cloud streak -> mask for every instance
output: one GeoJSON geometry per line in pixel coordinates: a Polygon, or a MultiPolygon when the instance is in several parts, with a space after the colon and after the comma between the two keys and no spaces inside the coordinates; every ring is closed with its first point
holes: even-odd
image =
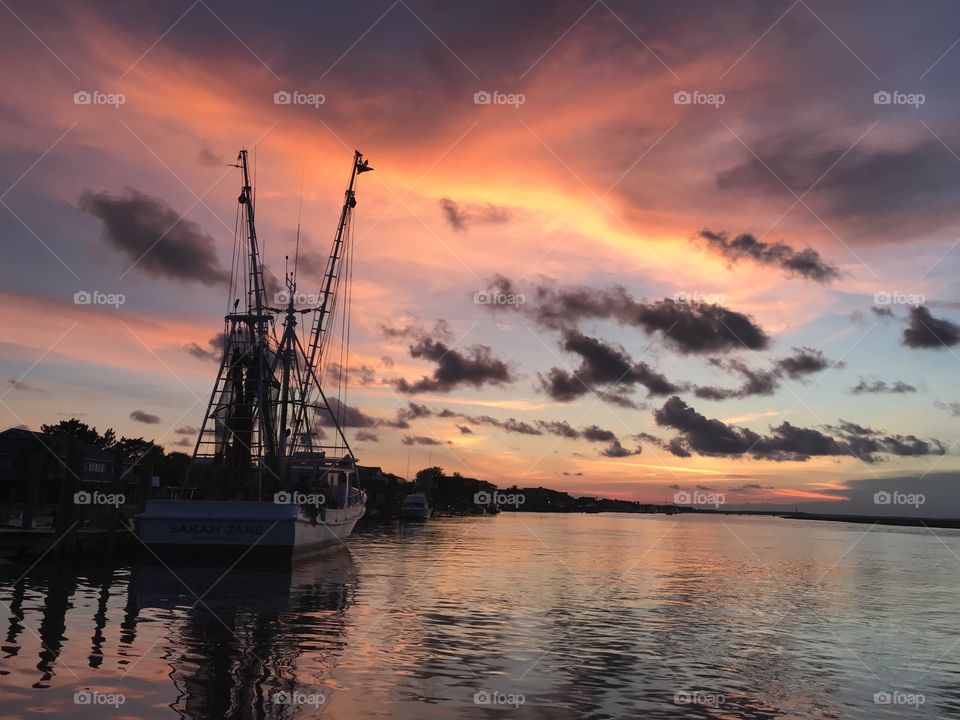
{"type": "Polygon", "coordinates": [[[698,233],[696,237],[702,240],[708,249],[724,258],[733,266],[744,259],[749,259],[763,266],[776,267],[782,270],[789,276],[797,276],[823,284],[827,284],[839,278],[841,274],[836,266],[824,260],[817,251],[811,248],[797,250],[782,241],[770,243],[759,240],[751,234],[740,234],[731,240],[725,232],[715,232],[705,229],[698,233]]]}

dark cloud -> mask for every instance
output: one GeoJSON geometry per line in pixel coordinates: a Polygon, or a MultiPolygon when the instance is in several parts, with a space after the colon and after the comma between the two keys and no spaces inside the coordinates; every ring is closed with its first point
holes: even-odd
{"type": "Polygon", "coordinates": [[[955,346],[960,340],[960,327],[949,320],[933,317],[927,308],[923,305],[909,308],[909,319],[907,327],[903,331],[902,344],[910,348],[923,349],[941,349],[955,346]]]}
{"type": "Polygon", "coordinates": [[[431,375],[422,377],[414,383],[402,378],[392,381],[399,392],[411,394],[422,392],[449,392],[459,387],[470,386],[479,388],[486,385],[505,385],[513,382],[515,378],[507,362],[494,357],[489,346],[475,345],[459,349],[452,346],[453,333],[448,323],[441,318],[429,331],[416,322],[399,325],[395,324],[382,324],[377,327],[385,338],[392,341],[407,341],[411,343],[408,348],[411,357],[436,362],[436,367],[431,375]]]}
{"type": "Polygon", "coordinates": [[[134,421],[146,424],[158,424],[161,422],[161,418],[155,415],[139,410],[135,410],[130,413],[129,418],[134,421]]]}
{"type": "Polygon", "coordinates": [[[505,208],[491,204],[484,205],[457,203],[448,198],[442,198],[439,203],[445,219],[453,231],[466,232],[470,226],[481,224],[504,224],[510,221],[510,212],[505,208]]]}
{"type": "MultiPolygon", "coordinates": [[[[340,402],[336,397],[330,396],[328,400],[331,411],[341,427],[368,428],[381,424],[378,420],[366,414],[357,408],[340,402]]],[[[333,426],[331,413],[324,411],[317,414],[320,424],[326,426],[333,426]]]]}
{"type": "Polygon", "coordinates": [[[827,426],[828,435],[816,429],[801,428],[787,422],[771,428],[769,435],[761,435],[751,430],[728,425],[720,420],[707,418],[675,396],[653,413],[658,426],[673,428],[680,433],[667,446],[674,454],[684,457],[694,454],[709,456],[743,456],[780,461],[805,461],[816,456],[852,456],[868,463],[879,462],[879,455],[916,456],[945,454],[945,447],[937,440],[922,440],[913,435],[886,435],[879,431],[843,421],[837,426],[827,426]]]}
{"type": "Polygon", "coordinates": [[[453,444],[449,441],[445,441],[425,436],[417,436],[405,435],[401,442],[405,445],[426,445],[431,446],[448,445],[453,444]]]}
{"type": "Polygon", "coordinates": [[[457,425],[457,427],[461,434],[473,434],[473,432],[471,428],[467,426],[461,425],[457,425]]]}
{"type": "MultiPolygon", "coordinates": [[[[956,218],[960,195],[955,179],[955,161],[937,138],[923,132],[916,143],[881,146],[867,142],[851,147],[852,138],[817,136],[806,130],[788,130],[764,139],[749,141],[753,151],[743,150],[743,162],[717,174],[717,184],[721,190],[731,191],[739,199],[747,192],[760,196],[792,197],[784,186],[801,195],[813,188],[803,201],[822,217],[855,225],[859,231],[849,236],[876,239],[898,240],[942,227],[956,218]]],[[[947,136],[946,145],[953,147],[957,139],[947,136]]]]}
{"type": "Polygon", "coordinates": [[[566,421],[550,421],[538,420],[537,424],[541,429],[550,434],[560,437],[574,439],[580,437],[580,433],[566,421]]]}
{"type": "Polygon", "coordinates": [[[582,436],[585,440],[592,442],[611,442],[617,440],[616,436],[612,431],[601,428],[596,425],[592,425],[583,429],[582,436]]]}
{"type": "Polygon", "coordinates": [[[115,248],[121,252],[142,271],[155,276],[184,281],[195,281],[207,284],[225,282],[229,276],[219,265],[213,237],[204,234],[196,223],[183,218],[163,201],[140,193],[130,187],[123,195],[113,196],[105,192],[84,192],[79,199],[79,208],[104,222],[104,238],[115,248]]]}
{"type": "MultiPolygon", "coordinates": [[[[402,323],[380,323],[377,327],[385,339],[393,341],[419,341],[425,338],[432,338],[446,342],[451,342],[454,337],[452,329],[447,321],[442,319],[437,320],[430,329],[425,329],[415,318],[412,322],[402,323]]],[[[390,360],[390,367],[394,362],[390,360]]],[[[384,361],[389,360],[385,356],[384,361]]]]}
{"type": "Polygon", "coordinates": [[[189,354],[198,359],[220,362],[223,354],[223,334],[219,333],[208,339],[206,348],[196,343],[189,343],[182,346],[189,354]]]}
{"type": "Polygon", "coordinates": [[[754,370],[743,362],[735,359],[727,360],[712,357],[709,361],[711,365],[741,376],[744,380],[742,386],[733,389],[704,386],[696,386],[693,393],[700,398],[710,400],[718,400],[773,395],[779,388],[781,379],[785,376],[798,381],[807,375],[820,372],[830,367],[841,368],[846,366],[843,362],[830,362],[821,351],[808,347],[794,347],[792,355],[776,360],[772,368],[765,370],[754,370]]]}
{"type": "Polygon", "coordinates": [[[619,440],[614,439],[609,445],[609,446],[600,451],[601,455],[606,457],[615,458],[625,457],[640,454],[643,448],[639,447],[633,450],[630,450],[622,446],[619,440]]]}
{"type": "Polygon", "coordinates": [[[37,386],[26,382],[22,380],[8,379],[6,383],[8,391],[41,394],[47,393],[45,390],[37,386]]]}
{"type": "MultiPolygon", "coordinates": [[[[647,334],[660,336],[665,345],[682,354],[716,353],[742,349],[762,350],[769,345],[769,337],[750,317],[717,304],[677,302],[669,299],[657,300],[635,300],[622,285],[603,289],[541,283],[534,285],[529,292],[524,289],[525,303],[507,308],[526,313],[543,327],[556,330],[575,330],[580,321],[594,319],[608,319],[626,327],[636,328],[647,334]]],[[[491,280],[490,287],[504,294],[518,294],[522,291],[508,278],[498,274],[491,280]]],[[[496,312],[504,308],[492,307],[496,312]]]]}
{"type": "Polygon", "coordinates": [[[705,241],[709,249],[725,258],[733,265],[745,258],[749,258],[761,265],[779,267],[791,276],[798,276],[821,283],[830,283],[841,276],[838,268],[824,260],[816,250],[809,248],[797,251],[784,242],[769,243],[759,240],[750,234],[741,234],[730,240],[725,232],[717,233],[704,229],[696,236],[705,241]]]}
{"type": "Polygon", "coordinates": [[[960,402],[944,402],[936,399],[934,402],[935,407],[948,412],[955,417],[960,417],[960,402]]]}
{"type": "Polygon", "coordinates": [[[623,406],[632,407],[636,405],[624,395],[638,385],[646,387],[648,396],[661,396],[677,392],[681,389],[646,363],[633,361],[622,347],[593,338],[574,330],[565,330],[562,337],[561,348],[580,357],[580,366],[572,372],[552,367],[545,375],[539,374],[539,387],[558,402],[571,401],[589,392],[593,392],[606,401],[623,406]]]}
{"type": "Polygon", "coordinates": [[[176,428],[173,432],[178,435],[192,436],[196,436],[199,432],[199,428],[194,427],[190,426],[181,426],[183,427],[176,428]]]}
{"type": "Polygon", "coordinates": [[[371,442],[375,443],[379,442],[379,438],[374,432],[367,430],[361,430],[356,433],[355,438],[356,442],[371,442]]]}
{"type": "Polygon", "coordinates": [[[874,305],[870,307],[870,311],[879,318],[891,318],[895,317],[893,310],[888,306],[880,306],[874,305]]]}
{"type": "Polygon", "coordinates": [[[515,379],[507,363],[493,356],[491,348],[483,345],[475,345],[462,350],[456,349],[441,341],[426,337],[419,340],[408,348],[412,358],[425,359],[436,363],[436,367],[430,376],[424,376],[411,383],[402,378],[394,382],[398,391],[409,394],[424,392],[449,392],[457,388],[465,386],[481,387],[485,385],[506,385],[515,379]]]}
{"type": "Polygon", "coordinates": [[[859,383],[847,391],[852,395],[875,394],[897,394],[916,393],[918,388],[898,380],[892,383],[880,380],[869,382],[862,378],[859,378],[859,383]]]}
{"type": "Polygon", "coordinates": [[[753,490],[760,490],[773,489],[773,486],[764,486],[754,483],[747,483],[737,486],[728,488],[728,492],[745,492],[753,490]]]}
{"type": "MultiPolygon", "coordinates": [[[[353,367],[346,368],[346,379],[355,385],[365,386],[369,386],[376,383],[376,372],[374,368],[364,364],[353,367]]],[[[326,372],[328,380],[335,383],[344,381],[344,369],[338,362],[332,362],[327,367],[326,372]]]]}
{"type": "Polygon", "coordinates": [[[807,347],[793,347],[794,354],[777,361],[777,366],[792,379],[797,380],[806,375],[822,372],[830,367],[841,368],[845,367],[845,363],[839,361],[832,363],[823,355],[822,351],[807,347]]]}
{"type": "Polygon", "coordinates": [[[545,392],[554,400],[560,402],[570,402],[590,392],[590,388],[586,386],[584,382],[571,373],[560,368],[553,367],[549,370],[546,375],[538,374],[539,386],[545,392]]]}
{"type": "Polygon", "coordinates": [[[754,396],[768,396],[774,394],[778,388],[781,375],[780,369],[775,367],[771,370],[756,370],[752,369],[740,360],[733,360],[725,361],[717,359],[711,359],[710,363],[715,366],[740,375],[745,379],[740,388],[732,389],[713,387],[698,386],[693,390],[696,397],[709,400],[721,400],[754,396]]]}
{"type": "Polygon", "coordinates": [[[204,145],[198,150],[197,159],[200,164],[206,167],[225,167],[227,163],[226,157],[211,150],[208,146],[204,145]]]}

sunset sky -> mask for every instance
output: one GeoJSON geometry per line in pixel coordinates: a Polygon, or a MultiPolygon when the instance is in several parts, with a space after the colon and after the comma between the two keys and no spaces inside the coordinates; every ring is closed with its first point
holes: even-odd
{"type": "Polygon", "coordinates": [[[350,406],[357,411],[348,432],[361,463],[404,474],[430,463],[494,482],[661,502],[680,489],[722,492],[728,503],[787,503],[844,498],[891,478],[926,476],[947,488],[959,478],[960,287],[955,279],[960,255],[960,10],[953,3],[798,2],[464,2],[262,3],[212,1],[43,4],[6,0],[0,8],[6,81],[0,100],[0,231],[4,240],[0,415],[4,428],[73,418],[190,452],[216,372],[209,341],[222,327],[240,180],[231,164],[244,146],[255,163],[258,231],[271,272],[282,278],[284,255],[293,253],[302,185],[301,291],[317,291],[355,148],[371,160],[358,188],[350,406]],[[120,306],[75,304],[77,292],[123,294],[120,306]],[[277,92],[296,93],[313,104],[276,104],[277,92]],[[488,290],[524,302],[490,306],[488,290]]]}

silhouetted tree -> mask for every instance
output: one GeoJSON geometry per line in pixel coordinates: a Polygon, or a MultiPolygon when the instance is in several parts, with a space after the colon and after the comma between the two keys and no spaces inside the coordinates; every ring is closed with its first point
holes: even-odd
{"type": "Polygon", "coordinates": [[[68,420],[61,420],[56,425],[45,424],[41,425],[41,432],[51,437],[59,435],[77,438],[80,441],[102,449],[108,449],[116,444],[116,435],[113,429],[109,427],[102,435],[94,428],[76,418],[72,418],[68,420]]]}

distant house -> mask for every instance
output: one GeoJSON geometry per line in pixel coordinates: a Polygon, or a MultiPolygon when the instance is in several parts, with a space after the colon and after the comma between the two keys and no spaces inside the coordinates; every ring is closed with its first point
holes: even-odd
{"type": "Polygon", "coordinates": [[[122,493],[127,504],[138,502],[143,492],[143,469],[137,459],[118,459],[118,454],[75,439],[49,436],[17,427],[0,432],[0,507],[9,515],[19,515],[25,505],[30,504],[39,512],[48,512],[60,502],[63,481],[72,471],[78,478],[76,491],[122,493]],[[122,467],[116,468],[118,461],[122,462],[122,467]]]}

